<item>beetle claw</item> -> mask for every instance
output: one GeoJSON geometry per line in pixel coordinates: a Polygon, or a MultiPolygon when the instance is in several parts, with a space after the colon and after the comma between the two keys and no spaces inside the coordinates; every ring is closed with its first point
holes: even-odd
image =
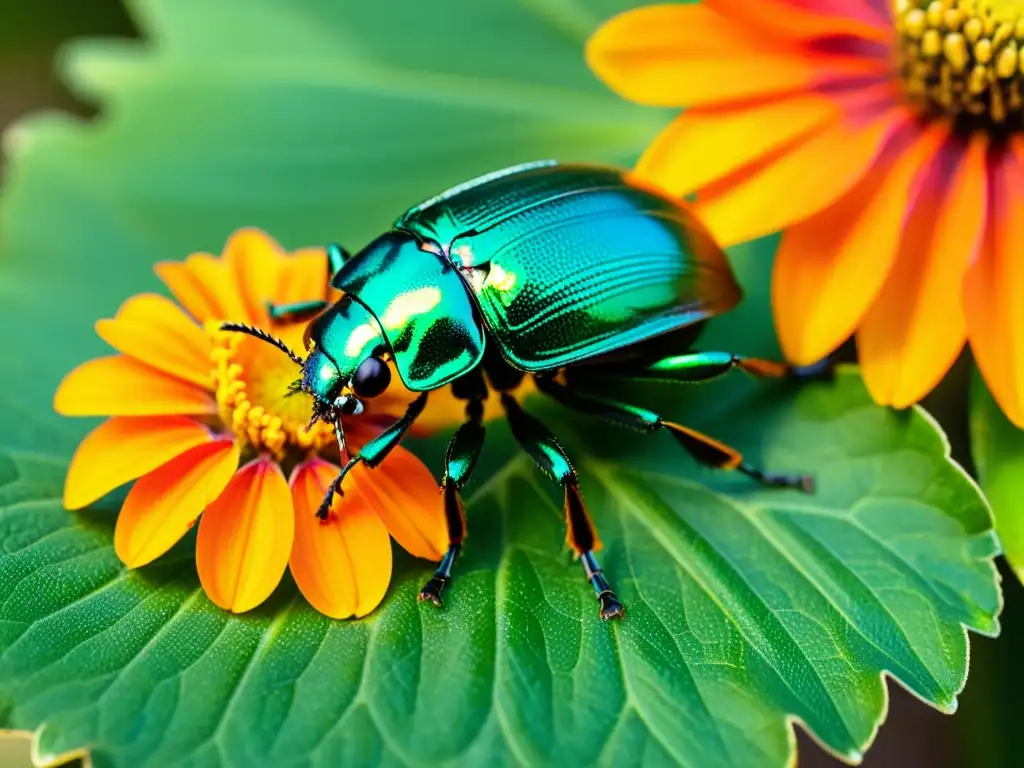
{"type": "Polygon", "coordinates": [[[789,374],[791,378],[796,380],[825,381],[834,381],[836,364],[830,357],[826,357],[808,366],[794,366],[790,368],[789,374]]]}
{"type": "Polygon", "coordinates": [[[442,593],[449,580],[443,577],[434,576],[427,582],[421,590],[418,596],[418,602],[428,601],[439,607],[443,606],[442,593]]]}
{"type": "Polygon", "coordinates": [[[613,591],[609,590],[598,596],[600,603],[600,618],[605,621],[613,619],[623,619],[625,612],[625,606],[617,597],[613,591]]]}

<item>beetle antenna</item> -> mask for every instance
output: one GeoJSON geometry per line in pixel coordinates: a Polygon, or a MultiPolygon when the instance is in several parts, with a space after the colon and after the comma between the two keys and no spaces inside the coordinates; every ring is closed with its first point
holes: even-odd
{"type": "Polygon", "coordinates": [[[259,328],[250,325],[239,323],[228,323],[221,324],[220,329],[224,331],[243,333],[255,337],[273,345],[289,356],[295,363],[301,367],[304,363],[303,359],[293,351],[280,339],[259,328]]]}

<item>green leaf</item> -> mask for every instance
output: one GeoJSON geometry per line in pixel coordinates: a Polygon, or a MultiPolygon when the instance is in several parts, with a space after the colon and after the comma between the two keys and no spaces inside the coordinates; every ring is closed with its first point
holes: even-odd
{"type": "Polygon", "coordinates": [[[741,476],[697,470],[668,438],[566,432],[607,547],[602,561],[629,609],[622,624],[599,622],[593,595],[563,549],[559,504],[550,483],[519,456],[502,450],[504,428],[494,427],[501,466],[470,495],[470,540],[444,610],[416,602],[414,594],[429,571],[421,562],[400,561],[390,597],[379,611],[360,622],[333,622],[317,615],[286,585],[267,606],[239,618],[218,611],[203,596],[186,552],[141,571],[126,572],[112,553],[110,513],[68,514],[59,505],[61,465],[15,452],[0,458],[0,592],[3,596],[0,702],[12,727],[41,728],[39,751],[48,756],[88,744],[100,765],[128,766],[177,760],[194,765],[440,763],[786,765],[793,747],[790,720],[802,722],[824,746],[852,761],[869,744],[885,711],[884,671],[945,712],[954,710],[967,668],[967,627],[994,635],[1000,600],[992,558],[997,553],[987,508],[969,478],[947,458],[947,446],[932,422],[920,411],[898,414],[873,406],[856,376],[842,373],[835,384],[750,387],[739,409],[700,425],[774,470],[815,469],[820,489],[815,496],[757,489],[741,476]],[[605,446],[583,453],[581,444],[605,446]]]}
{"type": "Polygon", "coordinates": [[[978,372],[975,368],[971,384],[970,422],[972,456],[975,463],[980,483],[993,509],[997,531],[1007,560],[1020,578],[1024,580],[1024,501],[1022,494],[1024,484],[1024,432],[1013,425],[1003,413],[978,372]]]}
{"type": "MultiPolygon", "coordinates": [[[[742,477],[698,470],[669,438],[626,435],[542,410],[571,450],[608,549],[601,559],[630,609],[623,624],[602,624],[580,570],[565,554],[557,494],[513,449],[504,425],[488,428],[488,450],[470,495],[471,537],[444,612],[417,604],[413,596],[429,570],[423,562],[399,559],[390,595],[381,610],[360,622],[332,622],[315,613],[285,583],[269,604],[240,618],[218,611],[201,595],[188,541],[153,566],[127,573],[111,551],[112,511],[65,512],[59,503],[67,459],[88,423],[54,417],[50,399],[60,377],[76,363],[105,352],[91,326],[133,293],[160,289],[150,265],[198,250],[217,251],[236,227],[258,225],[292,248],[337,239],[356,249],[413,203],[476,174],[537,157],[629,163],[672,114],[619,101],[585,70],[581,44],[600,20],[629,4],[624,0],[453,0],[338,3],[328,0],[138,0],[131,8],[152,44],[88,42],[73,49],[63,69],[77,91],[105,108],[95,124],[54,115],[34,118],[6,136],[10,162],[0,209],[0,320],[7,329],[0,396],[0,724],[37,731],[37,749],[46,757],[88,746],[101,767],[185,761],[191,765],[593,763],[785,765],[793,748],[790,721],[798,718],[831,750],[851,758],[868,746],[885,710],[884,670],[935,706],[951,711],[967,674],[967,627],[994,635],[1000,606],[989,514],[975,487],[950,460],[939,430],[919,410],[901,415],[875,408],[853,375],[798,391],[734,378],[689,391],[646,386],[629,394],[747,451],[749,460],[774,470],[798,469],[818,475],[818,495],[760,491],[742,477]]],[[[775,357],[768,298],[772,238],[730,252],[749,298],[710,329],[703,346],[775,357]]],[[[416,449],[436,465],[444,435],[416,449]]]]}

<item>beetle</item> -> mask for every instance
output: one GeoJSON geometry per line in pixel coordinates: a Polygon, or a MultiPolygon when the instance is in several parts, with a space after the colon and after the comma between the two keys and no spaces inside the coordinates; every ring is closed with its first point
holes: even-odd
{"type": "Polygon", "coordinates": [[[705,321],[737,306],[742,294],[725,255],[689,206],[617,167],[544,160],[503,169],[461,184],[404,212],[390,229],[354,255],[335,243],[326,248],[330,285],[344,293],[335,304],[319,301],[270,308],[273,319],[307,320],[305,358],[260,328],[225,322],[222,329],[255,335],[287,352],[302,370],[292,390],[313,397],[313,424],[320,418],[334,425],[343,461],[347,455],[341,418],[362,413],[364,401],[382,394],[390,385],[392,364],[407,389],[418,393],[405,414],[345,462],[316,513],[324,520],[348,472],[359,462],[375,468],[400,441],[423,410],[430,392],[447,386],[465,405],[466,418],[449,442],[441,484],[450,547],[418,597],[440,605],[467,528],[461,490],[471,475],[484,442],[483,403],[492,389],[498,392],[515,440],[563,489],[567,539],[596,594],[601,619],[623,617],[624,609],[595,558],[601,543],[579,489],[577,473],[556,437],[510,394],[530,375],[538,390],[574,410],[647,432],[667,431],[701,465],[742,472],[761,485],[814,491],[811,477],[770,474],[748,465],[736,449],[648,410],[598,395],[591,384],[599,375],[680,382],[706,381],[737,367],[757,377],[799,376],[799,371],[777,362],[691,348],[705,321]]]}

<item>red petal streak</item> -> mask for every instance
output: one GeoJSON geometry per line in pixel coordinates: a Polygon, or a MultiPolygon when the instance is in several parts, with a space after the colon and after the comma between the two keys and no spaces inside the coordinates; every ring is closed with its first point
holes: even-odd
{"type": "Polygon", "coordinates": [[[966,146],[957,138],[948,142],[927,171],[921,175],[920,194],[912,210],[893,269],[858,331],[857,342],[862,370],[867,386],[877,403],[903,408],[917,402],[936,385],[958,356],[966,338],[966,325],[960,295],[967,264],[981,248],[987,208],[986,137],[977,133],[966,146]]]}
{"type": "Polygon", "coordinates": [[[984,243],[978,258],[969,268],[964,284],[964,306],[970,343],[979,367],[993,395],[1010,420],[1024,429],[1024,260],[1021,256],[1020,244],[1024,242],[1024,138],[1015,136],[1010,145],[994,148],[989,156],[989,212],[984,243]]]}
{"type": "Polygon", "coordinates": [[[800,364],[811,364],[832,351],[851,334],[878,293],[894,261],[915,183],[923,165],[928,164],[948,135],[948,126],[934,124],[920,134],[915,126],[909,127],[888,144],[878,163],[850,193],[818,215],[789,229],[784,235],[775,262],[772,280],[772,304],[782,348],[789,359],[800,364]]]}
{"type": "Polygon", "coordinates": [[[890,42],[895,34],[886,16],[879,15],[870,5],[856,0],[814,0],[808,3],[795,0],[704,0],[704,4],[737,23],[755,26],[777,37],[797,40],[818,38],[834,35],[852,35],[880,42],[890,42]]]}
{"type": "Polygon", "coordinates": [[[864,177],[895,133],[912,119],[912,114],[902,106],[885,110],[866,126],[861,124],[860,116],[849,116],[791,147],[786,147],[741,171],[710,185],[698,196],[697,207],[705,222],[723,245],[730,245],[764,236],[811,217],[836,202],[864,177]]]}
{"type": "Polygon", "coordinates": [[[888,61],[855,53],[830,53],[767,38],[756,29],[741,25],[702,5],[656,5],[632,10],[611,19],[589,39],[586,50],[588,65],[610,86],[626,98],[646,104],[681,107],[745,101],[771,95],[810,90],[823,83],[844,79],[877,76],[890,71],[888,61]]]}

